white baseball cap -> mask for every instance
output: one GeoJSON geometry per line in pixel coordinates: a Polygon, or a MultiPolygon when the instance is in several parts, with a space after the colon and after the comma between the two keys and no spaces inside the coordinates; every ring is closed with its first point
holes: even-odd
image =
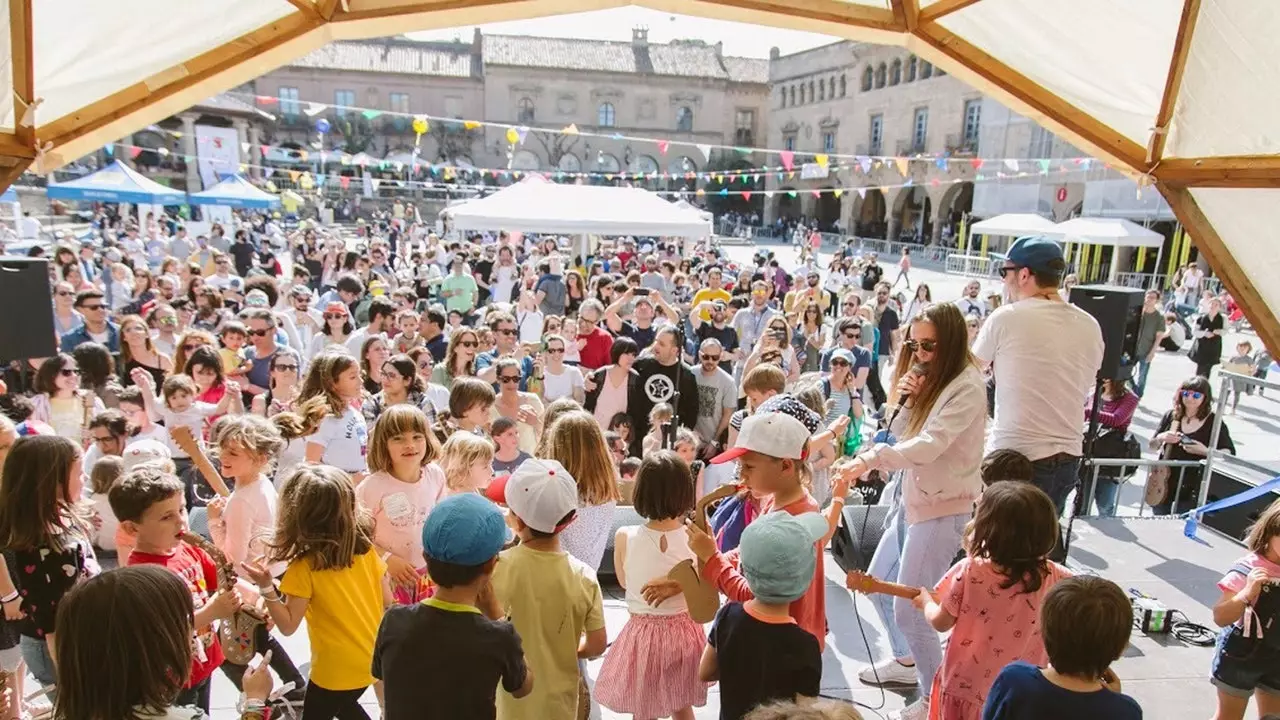
{"type": "Polygon", "coordinates": [[[122,454],[122,460],[125,473],[143,465],[171,461],[172,455],[169,449],[165,444],[153,439],[143,439],[131,443],[126,446],[122,454]]]}
{"type": "Polygon", "coordinates": [[[774,458],[802,460],[806,454],[806,444],[811,435],[809,429],[797,418],[782,412],[765,412],[749,416],[744,420],[735,445],[712,459],[710,464],[718,464],[737,459],[747,452],[752,451],[774,458]]]}
{"type": "Polygon", "coordinates": [[[572,521],[578,507],[578,488],[575,480],[559,462],[540,458],[531,458],[523,462],[511,475],[494,479],[485,494],[496,502],[504,504],[529,527],[542,533],[557,533],[572,521]]]}

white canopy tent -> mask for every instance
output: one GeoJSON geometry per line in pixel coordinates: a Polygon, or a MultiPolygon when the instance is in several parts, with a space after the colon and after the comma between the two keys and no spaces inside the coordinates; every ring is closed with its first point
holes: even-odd
{"type": "Polygon", "coordinates": [[[1102,245],[1110,245],[1116,247],[1137,247],[1158,248],[1163,245],[1165,238],[1162,234],[1143,227],[1126,219],[1114,218],[1091,218],[1079,217],[1059,223],[1054,230],[1064,243],[1080,243],[1102,245]]]}
{"type": "Polygon", "coordinates": [[[526,232],[574,235],[587,234],[610,236],[654,236],[699,238],[711,235],[711,225],[697,209],[683,209],[646,190],[633,188],[552,183],[536,174],[484,198],[440,211],[450,216],[454,227],[460,230],[518,230],[526,232]]]}
{"type": "Polygon", "coordinates": [[[1050,220],[1039,215],[1026,213],[1009,213],[1000,215],[975,223],[969,227],[969,234],[974,235],[988,235],[1011,236],[1046,234],[1052,235],[1056,233],[1057,226],[1050,220]]]}

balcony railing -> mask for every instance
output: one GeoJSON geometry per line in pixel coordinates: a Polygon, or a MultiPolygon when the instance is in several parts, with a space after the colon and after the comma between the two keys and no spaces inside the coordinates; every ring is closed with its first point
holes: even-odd
{"type": "Polygon", "coordinates": [[[978,149],[978,138],[975,136],[967,136],[962,133],[947,134],[946,141],[946,149],[952,156],[976,156],[978,149]]]}
{"type": "Polygon", "coordinates": [[[913,140],[899,140],[896,145],[896,151],[898,155],[918,154],[922,154],[926,152],[926,142],[913,140]]]}

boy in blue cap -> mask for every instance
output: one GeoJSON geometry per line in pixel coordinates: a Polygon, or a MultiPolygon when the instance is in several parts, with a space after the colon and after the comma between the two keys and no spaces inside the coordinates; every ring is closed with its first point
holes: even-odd
{"type": "Polygon", "coordinates": [[[699,668],[700,680],[721,682],[721,720],[737,720],[759,705],[778,700],[787,701],[818,696],[822,671],[821,652],[816,636],[800,628],[790,614],[790,604],[808,592],[818,562],[813,547],[827,532],[827,520],[818,513],[791,514],[779,511],[761,516],[743,531],[739,548],[741,570],[755,598],[742,603],[730,602],[718,611],[699,668]]]}
{"type": "Polygon", "coordinates": [[[495,718],[497,683],[517,699],[533,691],[533,674],[525,662],[521,639],[510,622],[488,619],[477,606],[482,602],[493,602],[489,582],[508,534],[503,514],[494,504],[477,494],[462,494],[445,499],[432,510],[421,533],[428,573],[436,587],[434,596],[414,605],[392,607],[385,615],[377,634],[371,673],[384,683],[386,720],[406,718],[495,718]]]}

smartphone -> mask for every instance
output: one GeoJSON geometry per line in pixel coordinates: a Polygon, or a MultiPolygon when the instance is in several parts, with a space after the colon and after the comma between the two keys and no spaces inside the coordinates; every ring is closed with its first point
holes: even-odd
{"type": "Polygon", "coordinates": [[[646,296],[650,295],[650,288],[633,288],[632,292],[633,296],[646,296]]]}

